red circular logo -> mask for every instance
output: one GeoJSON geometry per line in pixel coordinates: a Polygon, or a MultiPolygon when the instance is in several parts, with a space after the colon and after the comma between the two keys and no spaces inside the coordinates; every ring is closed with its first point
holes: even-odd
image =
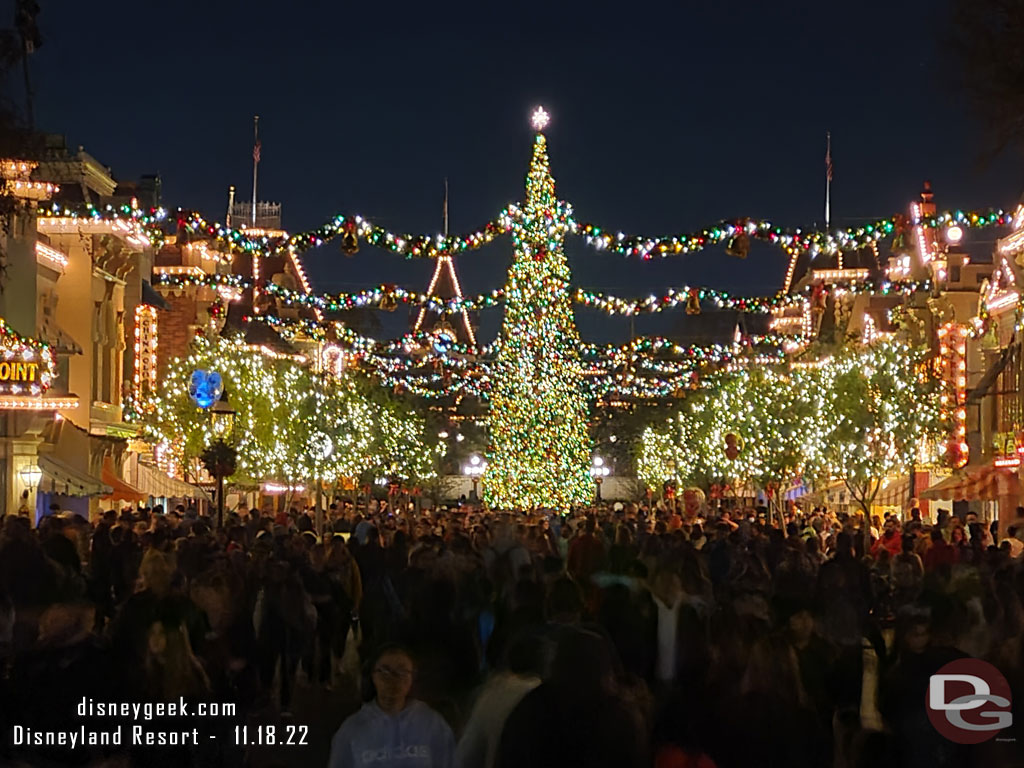
{"type": "Polygon", "coordinates": [[[930,678],[925,704],[931,724],[946,738],[959,744],[976,744],[990,739],[1012,723],[1010,686],[1001,672],[989,663],[974,658],[965,658],[948,663],[930,678]]]}

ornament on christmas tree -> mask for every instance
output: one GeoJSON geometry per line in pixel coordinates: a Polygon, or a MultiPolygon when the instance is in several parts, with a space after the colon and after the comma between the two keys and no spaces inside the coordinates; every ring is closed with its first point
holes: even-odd
{"type": "Polygon", "coordinates": [[[691,288],[688,293],[685,308],[686,314],[691,315],[697,315],[701,314],[701,309],[699,289],[695,288],[691,288]]]}
{"type": "Polygon", "coordinates": [[[383,311],[392,312],[396,310],[398,305],[397,299],[394,292],[396,286],[389,284],[383,285],[384,293],[379,305],[383,311]]]}
{"type": "Polygon", "coordinates": [[[727,255],[742,259],[746,258],[748,254],[750,246],[750,240],[747,235],[742,233],[733,236],[728,240],[725,251],[727,255]]]}
{"type": "Polygon", "coordinates": [[[344,254],[348,256],[352,256],[359,252],[359,244],[355,221],[346,221],[343,226],[341,240],[341,249],[344,254]]]}

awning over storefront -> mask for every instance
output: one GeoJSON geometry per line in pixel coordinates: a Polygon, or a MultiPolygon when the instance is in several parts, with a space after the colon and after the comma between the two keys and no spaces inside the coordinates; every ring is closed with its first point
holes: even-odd
{"type": "Polygon", "coordinates": [[[972,471],[955,474],[921,493],[922,498],[962,501],[994,501],[1007,498],[1020,498],[1022,489],[1016,468],[1000,468],[990,464],[972,471]]]}
{"type": "Polygon", "coordinates": [[[873,506],[897,507],[901,508],[905,507],[909,499],[909,477],[903,476],[888,483],[882,486],[873,502],[873,506]]]}
{"type": "Polygon", "coordinates": [[[1019,344],[1009,344],[989,366],[975,387],[968,393],[967,402],[972,403],[978,402],[986,396],[999,375],[1005,368],[1019,348],[1019,344]]]}
{"type": "Polygon", "coordinates": [[[104,498],[120,501],[138,502],[146,500],[147,494],[132,486],[117,476],[113,468],[113,463],[111,457],[105,457],[102,469],[102,481],[113,489],[113,492],[104,498]]]}
{"type": "Polygon", "coordinates": [[[211,501],[209,496],[203,489],[169,476],[158,468],[139,462],[137,468],[138,473],[136,482],[139,488],[149,495],[158,498],[190,498],[211,501]]]}
{"type": "Polygon", "coordinates": [[[38,456],[38,465],[42,473],[39,489],[44,492],[74,497],[108,496],[114,491],[110,486],[106,485],[99,479],[84,473],[51,456],[43,454],[38,456]]]}
{"type": "Polygon", "coordinates": [[[152,286],[148,280],[144,279],[141,282],[141,295],[142,303],[162,310],[170,310],[170,306],[167,302],[152,286]]]}
{"type": "Polygon", "coordinates": [[[794,485],[787,490],[784,495],[784,499],[788,501],[799,499],[811,493],[811,488],[804,483],[802,481],[799,485],[794,485]]]}

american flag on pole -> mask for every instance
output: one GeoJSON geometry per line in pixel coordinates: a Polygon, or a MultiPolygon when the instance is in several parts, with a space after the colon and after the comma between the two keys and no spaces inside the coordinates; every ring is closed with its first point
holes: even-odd
{"type": "Polygon", "coordinates": [[[253,159],[255,163],[260,162],[261,148],[261,142],[257,139],[254,145],[253,154],[253,159]]]}

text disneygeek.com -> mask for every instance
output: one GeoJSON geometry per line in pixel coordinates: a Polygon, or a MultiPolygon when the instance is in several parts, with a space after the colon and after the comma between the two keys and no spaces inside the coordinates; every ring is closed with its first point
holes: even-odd
{"type": "Polygon", "coordinates": [[[205,734],[202,727],[168,728],[166,720],[170,718],[223,718],[236,717],[236,705],[232,703],[210,702],[187,702],[184,698],[171,702],[119,702],[97,701],[86,697],[76,706],[76,716],[88,722],[102,719],[132,721],[128,723],[110,723],[108,727],[93,721],[69,729],[47,730],[14,724],[12,731],[12,747],[62,747],[70,749],[107,746],[197,746],[203,739],[216,740],[218,736],[239,747],[254,745],[285,746],[307,744],[308,727],[300,725],[250,727],[246,725],[216,729],[218,734],[205,734]],[[151,722],[158,719],[162,721],[159,728],[151,722]]]}

